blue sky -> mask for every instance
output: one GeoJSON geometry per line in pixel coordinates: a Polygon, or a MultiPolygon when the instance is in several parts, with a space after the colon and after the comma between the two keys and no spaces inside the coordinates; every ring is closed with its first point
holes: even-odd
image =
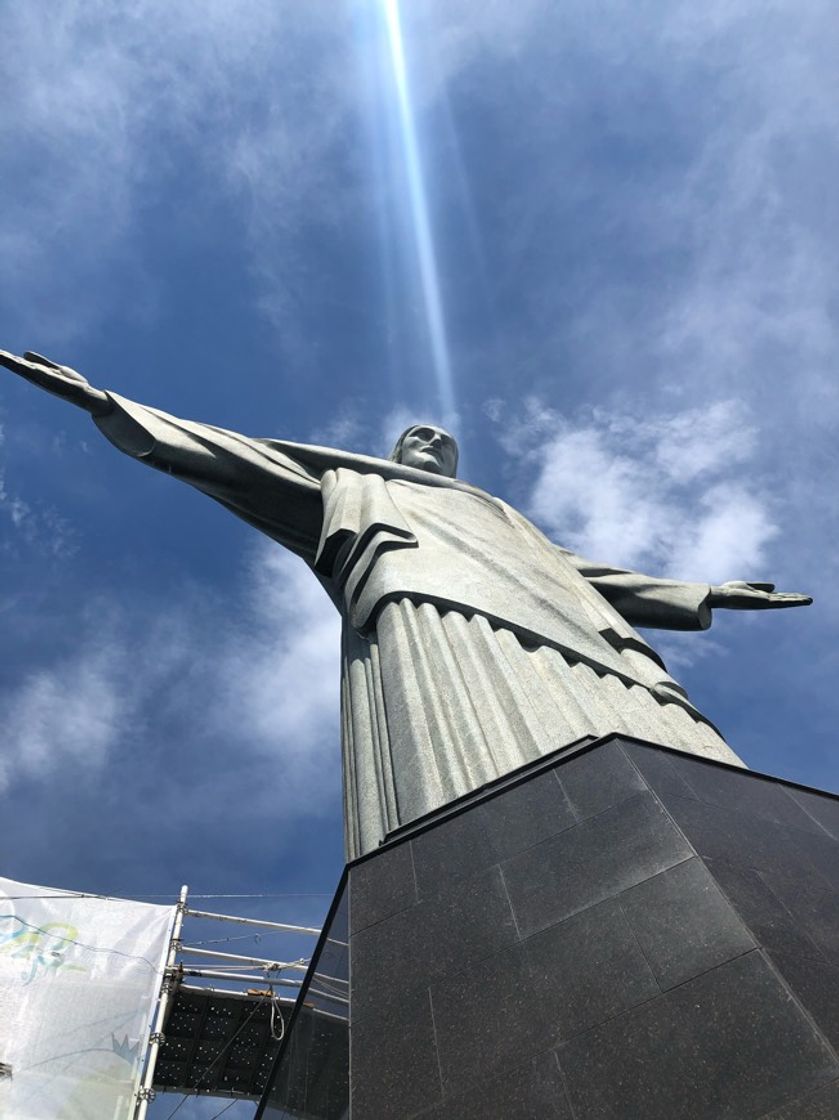
{"type": "MultiPolygon", "coordinates": [[[[719,612],[709,633],[657,638],[671,669],[752,768],[837,789],[837,484],[839,225],[835,9],[828,3],[587,1],[404,2],[401,19],[408,88],[401,98],[381,3],[61,0],[2,6],[0,34],[11,50],[0,117],[0,346],[37,350],[83,371],[93,383],[176,414],[239,430],[383,454],[410,419],[442,419],[459,435],[462,476],[524,509],[556,540],[593,557],[693,579],[765,578],[816,597],[811,609],[754,615],[719,612]]],[[[229,904],[285,920],[317,921],[341,871],[337,618],[306,569],[203,497],[118,455],[82,414],[4,374],[0,379],[0,689],[3,874],[17,879],[116,894],[251,893],[315,892],[314,896],[229,904]]],[[[212,1116],[206,1103],[179,1115],[212,1116]]]]}

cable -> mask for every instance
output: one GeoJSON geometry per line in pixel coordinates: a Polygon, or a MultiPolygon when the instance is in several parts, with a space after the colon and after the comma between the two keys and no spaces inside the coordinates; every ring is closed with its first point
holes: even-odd
{"type": "Polygon", "coordinates": [[[271,993],[271,1003],[270,1032],[272,1039],[278,1042],[282,1042],[285,1034],[285,1021],[283,1016],[279,998],[273,991],[273,987],[269,984],[269,990],[271,993]],[[276,1018],[279,1017],[280,1027],[280,1033],[276,1034],[276,1018]]]}
{"type": "MultiPolygon", "coordinates": [[[[259,942],[264,935],[260,933],[238,935],[212,939],[192,940],[194,946],[228,943],[241,940],[254,940],[259,942]]],[[[283,930],[271,931],[272,935],[287,932],[283,930]]]]}
{"type": "Polygon", "coordinates": [[[216,1120],[220,1117],[231,1108],[235,1105],[242,1102],[234,1099],[226,1105],[218,1112],[208,1119],[211,1120],[216,1120]]]}
{"type": "Polygon", "coordinates": [[[252,939],[259,943],[264,937],[284,935],[288,935],[291,931],[282,929],[277,930],[270,930],[242,935],[233,935],[225,937],[210,939],[194,940],[190,937],[191,945],[196,946],[227,943],[242,940],[248,940],[252,939]]]}

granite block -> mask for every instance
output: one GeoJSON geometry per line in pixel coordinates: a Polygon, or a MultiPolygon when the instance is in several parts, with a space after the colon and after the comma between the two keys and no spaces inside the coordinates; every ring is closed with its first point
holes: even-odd
{"type": "Polygon", "coordinates": [[[607,744],[581,754],[558,766],[556,773],[578,820],[594,816],[646,790],[647,786],[637,769],[625,755],[618,744],[607,744]]]}
{"type": "Polygon", "coordinates": [[[430,897],[447,881],[467,878],[499,861],[559,833],[575,824],[575,817],[554,771],[548,770],[519,785],[512,785],[414,837],[411,841],[418,888],[420,897],[430,897]]]}
{"type": "Polygon", "coordinates": [[[805,881],[785,877],[767,872],[760,872],[761,879],[779,900],[789,914],[796,930],[810,940],[825,958],[839,966],[839,892],[826,890],[805,881]]]}
{"type": "Polygon", "coordinates": [[[469,962],[477,960],[519,940],[506,890],[499,867],[495,866],[468,879],[451,884],[451,889],[423,901],[355,934],[351,943],[353,1016],[366,1014],[383,999],[398,999],[401,992],[421,987],[469,962]]]}
{"type": "Polygon", "coordinates": [[[462,1093],[450,1097],[429,1112],[422,1113],[422,1120],[573,1120],[555,1055],[551,1050],[500,1076],[492,1077],[462,1093]]]}
{"type": "Polygon", "coordinates": [[[839,797],[812,791],[797,789],[789,786],[788,791],[791,798],[796,801],[821,828],[835,839],[839,841],[839,797]]]}
{"type": "Polygon", "coordinates": [[[771,959],[796,996],[812,1016],[821,1032],[834,1048],[839,1048],[839,966],[823,961],[789,954],[773,953],[771,959]]]}
{"type": "Polygon", "coordinates": [[[661,987],[666,990],[756,947],[754,940],[728,901],[724,898],[709,872],[698,858],[693,858],[643,882],[620,896],[621,905],[633,931],[661,987]]]}
{"type": "Polygon", "coordinates": [[[829,885],[814,862],[813,854],[820,855],[817,849],[822,837],[743,812],[683,798],[668,797],[666,808],[698,853],[702,857],[780,873],[792,877],[821,882],[825,886],[829,885]]]}
{"type": "Polygon", "coordinates": [[[675,766],[673,758],[669,753],[637,743],[619,740],[625,754],[639,770],[647,785],[666,801],[666,797],[673,796],[695,798],[695,794],[675,766]]]}
{"type": "Polygon", "coordinates": [[[616,901],[606,901],[540,933],[512,949],[482,960],[433,985],[431,991],[444,1088],[447,1093],[481,1079],[487,1069],[502,1069],[633,1006],[658,995],[660,990],[616,901]]]}
{"type": "Polygon", "coordinates": [[[499,860],[507,858],[563,831],[576,823],[570,804],[557,776],[557,769],[551,769],[527,781],[508,788],[498,795],[487,800],[482,807],[487,837],[492,851],[499,860]]]}
{"type": "MultiPolygon", "coordinates": [[[[839,843],[831,836],[823,832],[817,833],[809,833],[796,830],[796,845],[805,855],[829,889],[839,892],[839,843]]],[[[781,874],[787,873],[783,865],[775,869],[781,874]]]]}
{"type": "Polygon", "coordinates": [[[753,1120],[837,1078],[839,1065],[801,1010],[792,1002],[772,969],[757,950],[725,964],[559,1047],[558,1055],[576,1120],[624,1120],[637,1117],[651,1120],[753,1120]]]}
{"type": "Polygon", "coordinates": [[[693,851],[651,794],[644,793],[622,803],[503,863],[502,868],[520,932],[525,937],[618,893],[690,857],[693,851]]]}
{"type": "Polygon", "coordinates": [[[374,1013],[362,1016],[353,1015],[350,1036],[350,1088],[353,1115],[368,1120],[402,1120],[441,1100],[441,1085],[434,1030],[428,991],[421,989],[413,993],[388,993],[379,1003],[374,1013]]]}
{"type": "Polygon", "coordinates": [[[438,889],[487,869],[498,861],[489,837],[483,804],[479,803],[466,810],[443,820],[412,838],[410,842],[413,858],[419,898],[425,898],[433,895],[438,889]]]}
{"type": "Polygon", "coordinates": [[[746,813],[775,823],[813,832],[821,831],[819,827],[800,805],[792,798],[782,784],[744,770],[717,765],[684,753],[680,756],[671,756],[672,765],[689,786],[695,797],[708,804],[731,810],[739,814],[746,813]]]}
{"type": "Polygon", "coordinates": [[[822,958],[822,953],[793,917],[764,879],[761,872],[747,867],[740,867],[725,861],[707,860],[706,866],[741,917],[750,929],[759,944],[766,948],[811,957],[822,958]]]}
{"type": "Polygon", "coordinates": [[[629,1008],[658,996],[661,991],[617,900],[606,900],[534,935],[524,945],[530,967],[533,1002],[544,1005],[543,1017],[548,1020],[550,1006],[554,1007],[549,1043],[567,1039],[629,1008]]]}
{"type": "Polygon", "coordinates": [[[360,930],[406,908],[416,902],[417,898],[410,846],[406,843],[401,843],[378,853],[373,857],[352,867],[349,876],[349,921],[351,931],[360,930]]]}
{"type": "Polygon", "coordinates": [[[760,1120],[835,1120],[839,1115],[839,1080],[802,1097],[764,1116],[760,1120]]]}
{"type": "Polygon", "coordinates": [[[431,986],[430,990],[444,1090],[448,1095],[480,1082],[489,1071],[493,1074],[515,1067],[546,1048],[553,1032],[556,1010],[551,1001],[543,999],[534,1002],[529,961],[522,943],[483,959],[431,986]]]}

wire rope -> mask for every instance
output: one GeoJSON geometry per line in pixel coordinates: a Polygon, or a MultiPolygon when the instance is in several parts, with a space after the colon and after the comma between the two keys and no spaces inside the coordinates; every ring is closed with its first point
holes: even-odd
{"type": "Polygon", "coordinates": [[[196,1094],[199,1090],[201,1082],[212,1070],[232,1044],[245,1028],[256,1013],[264,1004],[267,997],[263,996],[255,1005],[247,1017],[240,1025],[236,1031],[224,1045],[210,1064],[196,1080],[193,1093],[186,1093],[165,1119],[171,1120],[190,1097],[196,1094]]]}
{"type": "Polygon", "coordinates": [[[210,1120],[216,1120],[220,1117],[236,1104],[243,1103],[238,1100],[232,1100],[227,1104],[219,1111],[213,1114],[214,1115],[208,1119],[210,1120]]]}

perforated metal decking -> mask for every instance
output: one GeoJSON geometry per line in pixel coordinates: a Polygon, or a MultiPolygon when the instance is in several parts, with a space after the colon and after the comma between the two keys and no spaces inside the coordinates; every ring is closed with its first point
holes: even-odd
{"type": "MultiPolygon", "coordinates": [[[[165,1041],[160,1051],[153,1085],[156,1090],[258,1100],[265,1088],[268,1076],[281,1044],[272,1034],[272,1000],[266,995],[251,995],[215,990],[200,990],[183,986],[178,987],[164,1030],[165,1041]]],[[[288,1018],[293,1001],[282,1000],[279,1009],[283,1017],[288,1018]]],[[[280,1032],[275,1004],[275,1034],[280,1032]]]]}

